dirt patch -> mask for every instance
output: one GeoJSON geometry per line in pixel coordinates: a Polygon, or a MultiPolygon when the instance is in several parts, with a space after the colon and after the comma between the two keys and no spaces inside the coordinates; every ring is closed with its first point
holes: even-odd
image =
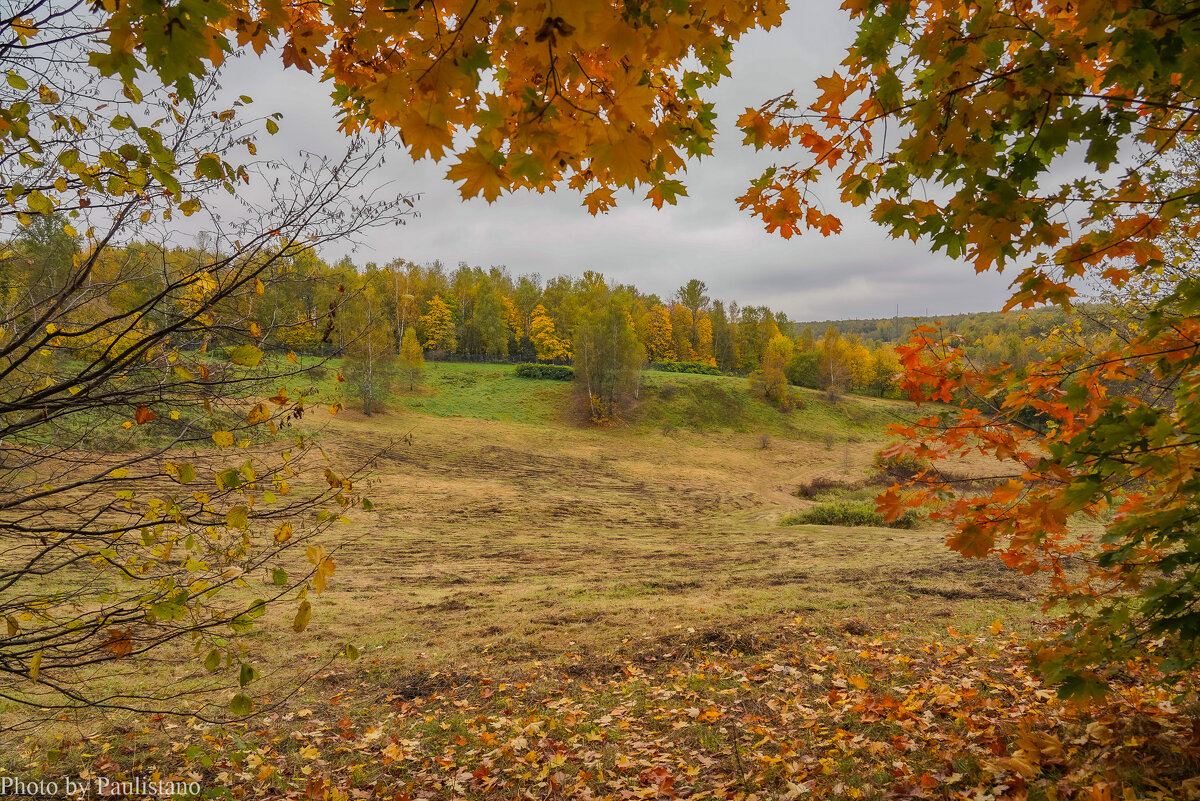
{"type": "Polygon", "coordinates": [[[696,579],[682,580],[684,579],[664,579],[643,582],[646,588],[655,592],[670,593],[676,593],[702,586],[701,582],[696,579]]]}
{"type": "Polygon", "coordinates": [[[835,571],[837,580],[860,586],[866,586],[883,595],[892,596],[899,594],[931,596],[952,600],[983,600],[1032,601],[1043,587],[1044,579],[1025,575],[1010,569],[995,560],[968,560],[949,553],[934,563],[909,567],[902,564],[866,569],[846,569],[835,571]]]}
{"type": "Polygon", "coordinates": [[[465,677],[435,671],[431,672],[422,670],[393,679],[379,700],[390,702],[413,699],[461,685],[465,677]]]}
{"type": "Polygon", "coordinates": [[[555,615],[536,618],[530,621],[537,624],[555,626],[585,624],[594,623],[604,618],[604,614],[598,612],[589,614],[582,613],[565,615],[555,615]]]}

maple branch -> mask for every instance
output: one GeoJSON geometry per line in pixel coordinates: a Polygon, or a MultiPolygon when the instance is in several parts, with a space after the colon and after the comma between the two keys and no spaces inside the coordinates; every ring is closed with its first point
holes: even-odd
{"type": "Polygon", "coordinates": [[[474,0],[471,6],[459,21],[453,33],[453,37],[448,45],[447,44],[437,56],[413,83],[420,83],[436,67],[455,46],[461,36],[463,29],[478,7],[479,0],[474,0]]]}

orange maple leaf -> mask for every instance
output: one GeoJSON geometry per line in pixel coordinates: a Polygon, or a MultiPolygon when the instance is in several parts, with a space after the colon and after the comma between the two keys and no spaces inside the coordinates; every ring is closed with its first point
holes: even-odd
{"type": "Polygon", "coordinates": [[[119,658],[129,655],[133,649],[133,645],[131,637],[131,631],[128,629],[122,629],[112,628],[107,631],[105,640],[101,647],[111,652],[115,658],[119,658]]]}
{"type": "Polygon", "coordinates": [[[461,182],[460,193],[465,200],[482,194],[489,203],[493,202],[501,193],[507,181],[503,171],[477,150],[470,150],[462,155],[459,162],[448,170],[447,177],[456,182],[461,182]]]}

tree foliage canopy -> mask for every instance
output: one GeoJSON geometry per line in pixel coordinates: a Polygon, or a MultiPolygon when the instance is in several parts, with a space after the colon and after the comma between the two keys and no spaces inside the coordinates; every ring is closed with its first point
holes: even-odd
{"type": "Polygon", "coordinates": [[[84,6],[33,1],[0,21],[0,47],[7,69],[0,109],[0,186],[6,205],[0,271],[0,609],[6,635],[0,643],[0,697],[50,713],[90,706],[197,714],[209,719],[252,709],[248,686],[261,676],[239,636],[252,630],[270,602],[294,603],[293,629],[303,631],[312,615],[308,594],[321,592],[335,567],[330,553],[312,540],[360,500],[349,476],[303,457],[317,453],[307,432],[295,430],[311,400],[286,384],[297,369],[295,354],[271,359],[260,346],[296,321],[257,322],[274,286],[290,282],[313,247],[401,217],[412,204],[407,198],[365,200],[355,195],[363,176],[378,164],[379,145],[358,139],[341,160],[303,160],[273,173],[271,198],[263,204],[242,196],[237,219],[227,220],[206,204],[214,193],[235,193],[264,169],[235,163],[255,150],[253,128],[239,116],[250,98],[221,107],[214,75],[197,76],[186,95],[99,79],[87,60],[98,33],[84,6]],[[141,674],[151,652],[172,661],[191,654],[205,671],[184,682],[140,680],[118,690],[114,676],[141,674]],[[168,224],[178,215],[202,214],[207,229],[192,248],[175,245],[168,224]],[[212,693],[232,684],[239,689],[230,699],[212,693]]]}

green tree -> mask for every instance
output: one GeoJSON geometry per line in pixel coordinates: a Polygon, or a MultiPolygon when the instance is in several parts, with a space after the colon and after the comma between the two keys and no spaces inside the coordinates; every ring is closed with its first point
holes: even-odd
{"type": "MultiPolygon", "coordinates": [[[[736,311],[727,313],[725,304],[719,300],[713,302],[710,314],[713,331],[713,355],[718,367],[723,371],[728,372],[738,369],[738,355],[736,347],[737,339],[736,325],[731,322],[731,317],[736,317],[736,311]]],[[[736,310],[736,304],[732,304],[730,308],[736,310]]]]}
{"type": "Polygon", "coordinates": [[[834,326],[829,326],[823,339],[818,344],[820,353],[819,370],[819,380],[821,387],[832,392],[840,392],[848,390],[854,381],[849,351],[849,345],[834,326]]]}
{"type": "Polygon", "coordinates": [[[789,382],[795,385],[815,389],[823,389],[821,381],[821,354],[814,350],[808,350],[797,348],[788,363],[785,372],[789,382]]]}
{"type": "Polygon", "coordinates": [[[691,279],[688,283],[679,289],[676,294],[678,304],[688,310],[690,319],[690,332],[689,341],[692,351],[698,354],[701,349],[699,326],[701,313],[707,309],[710,303],[710,298],[704,294],[708,288],[705,283],[697,279],[691,279]]]}
{"type": "Polygon", "coordinates": [[[504,308],[499,291],[494,286],[491,281],[485,278],[478,284],[473,312],[469,326],[470,337],[476,344],[477,352],[483,355],[497,356],[503,354],[507,345],[509,331],[504,314],[504,308]]]}
{"type": "Polygon", "coordinates": [[[899,359],[893,347],[889,345],[881,344],[875,348],[871,355],[870,372],[870,387],[882,397],[897,384],[897,379],[902,369],[899,359]]]}

